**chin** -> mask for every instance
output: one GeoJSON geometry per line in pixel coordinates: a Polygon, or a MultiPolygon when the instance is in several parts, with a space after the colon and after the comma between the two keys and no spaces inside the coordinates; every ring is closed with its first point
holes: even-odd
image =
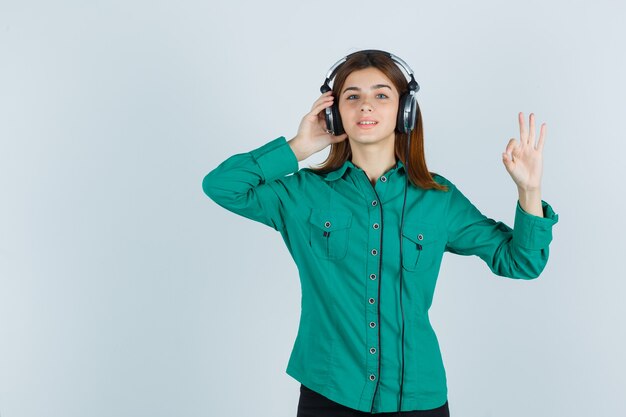
{"type": "Polygon", "coordinates": [[[395,134],[380,135],[373,132],[371,133],[356,132],[355,134],[348,133],[348,138],[353,142],[366,144],[379,143],[385,142],[389,137],[391,141],[395,140],[395,134]]]}

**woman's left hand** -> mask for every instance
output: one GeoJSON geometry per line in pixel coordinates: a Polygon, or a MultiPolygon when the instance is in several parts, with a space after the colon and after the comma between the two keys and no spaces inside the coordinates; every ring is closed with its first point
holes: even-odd
{"type": "Polygon", "coordinates": [[[518,116],[520,127],[520,139],[519,144],[515,138],[510,139],[504,153],[502,155],[503,163],[520,191],[538,191],[541,187],[542,165],[542,154],[546,132],[546,123],[541,124],[540,135],[537,143],[535,146],[535,122],[533,112],[529,117],[529,130],[527,130],[524,121],[524,115],[521,111],[518,116]]]}

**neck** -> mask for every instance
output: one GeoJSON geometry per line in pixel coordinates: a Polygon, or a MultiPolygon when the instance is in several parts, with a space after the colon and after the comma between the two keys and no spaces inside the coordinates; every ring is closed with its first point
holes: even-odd
{"type": "Polygon", "coordinates": [[[371,183],[375,183],[379,177],[393,167],[396,163],[395,150],[391,141],[391,146],[388,144],[383,144],[359,145],[351,144],[352,156],[352,163],[363,170],[367,175],[371,183]]]}

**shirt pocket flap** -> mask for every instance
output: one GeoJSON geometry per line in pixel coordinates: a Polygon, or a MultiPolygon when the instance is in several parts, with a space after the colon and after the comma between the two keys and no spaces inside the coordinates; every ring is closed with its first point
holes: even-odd
{"type": "Polygon", "coordinates": [[[403,228],[402,233],[404,237],[417,244],[422,245],[428,245],[435,242],[439,240],[438,228],[434,225],[425,223],[406,223],[403,228]]]}
{"type": "Polygon", "coordinates": [[[332,231],[344,229],[350,227],[352,218],[352,213],[347,211],[327,210],[313,209],[309,220],[311,224],[319,228],[319,229],[331,232],[332,231]]]}

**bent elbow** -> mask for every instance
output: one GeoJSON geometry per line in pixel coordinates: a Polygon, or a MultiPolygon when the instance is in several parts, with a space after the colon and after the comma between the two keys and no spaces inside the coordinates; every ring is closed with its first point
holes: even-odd
{"type": "Polygon", "coordinates": [[[493,264],[492,269],[496,274],[501,276],[515,279],[532,280],[539,278],[543,271],[548,261],[548,252],[543,250],[533,254],[527,253],[522,256],[508,257],[506,261],[501,261],[493,264]]]}
{"type": "Polygon", "coordinates": [[[212,198],[213,184],[211,176],[211,173],[209,173],[203,178],[202,183],[202,187],[203,191],[208,197],[212,198]]]}
{"type": "Polygon", "coordinates": [[[547,263],[547,256],[541,256],[539,259],[535,258],[525,259],[524,262],[516,262],[516,267],[514,273],[516,276],[514,278],[522,279],[527,280],[532,280],[536,279],[540,277],[547,263]]]}

